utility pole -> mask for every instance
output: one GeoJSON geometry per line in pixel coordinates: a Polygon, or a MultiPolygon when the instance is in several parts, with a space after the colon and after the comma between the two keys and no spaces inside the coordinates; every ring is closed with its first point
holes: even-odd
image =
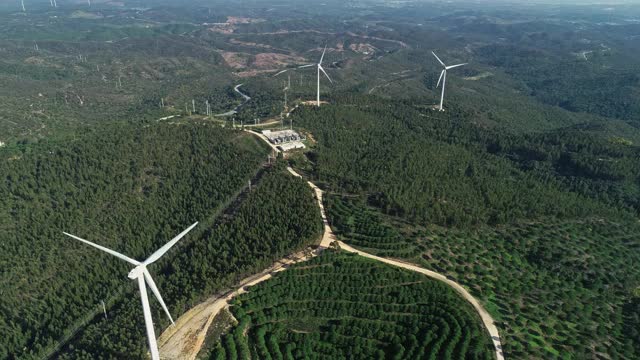
{"type": "Polygon", "coordinates": [[[192,111],[195,115],[196,112],[195,105],[195,101],[196,100],[192,99],[192,111]]]}

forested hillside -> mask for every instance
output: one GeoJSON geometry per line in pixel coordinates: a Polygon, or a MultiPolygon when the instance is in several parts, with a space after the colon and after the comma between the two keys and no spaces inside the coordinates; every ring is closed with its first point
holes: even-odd
{"type": "Polygon", "coordinates": [[[483,300],[499,323],[507,357],[515,358],[558,358],[570,353],[573,359],[587,358],[594,351],[610,354],[616,358],[634,358],[638,356],[637,308],[640,279],[640,228],[636,222],[619,222],[614,219],[590,218],[561,221],[548,218],[495,227],[483,226],[472,230],[450,229],[434,226],[409,225],[401,219],[387,217],[353,199],[330,196],[327,201],[330,220],[339,237],[348,243],[381,256],[405,258],[446,274],[467,287],[474,295],[483,300]]]}
{"type": "MultiPolygon", "coordinates": [[[[269,266],[276,260],[310,245],[320,237],[322,229],[319,210],[311,191],[305,182],[290,175],[281,163],[267,170],[263,177],[233,212],[231,217],[225,217],[202,229],[200,236],[173,251],[171,259],[159,264],[153,271],[156,276],[156,281],[171,312],[176,318],[189,309],[209,297],[221,292],[236,282],[269,266]]],[[[130,294],[110,310],[108,320],[98,317],[69,343],[59,354],[59,359],[93,359],[97,357],[139,359],[147,358],[147,347],[143,328],[140,324],[142,313],[137,295],[130,294]]],[[[154,301],[156,329],[163,329],[170,324],[154,301]]],[[[120,283],[126,282],[126,271],[121,271],[120,283]]],[[[133,293],[132,285],[128,288],[133,293]]]]}
{"type": "Polygon", "coordinates": [[[492,348],[489,336],[482,327],[480,320],[470,305],[452,289],[444,284],[421,275],[388,266],[354,255],[328,250],[308,262],[299,264],[252,288],[233,302],[231,311],[239,323],[224,336],[210,355],[210,359],[354,359],[493,359],[492,348]]]}
{"type": "MultiPolygon", "coordinates": [[[[115,249],[134,258],[143,259],[194,221],[208,222],[256,172],[266,155],[266,150],[252,137],[205,124],[194,123],[178,125],[159,124],[145,128],[122,125],[100,128],[63,143],[43,143],[31,146],[22,151],[12,149],[0,151],[0,262],[3,273],[0,286],[0,328],[4,338],[0,343],[0,357],[30,358],[39,356],[98,308],[101,300],[111,304],[126,288],[127,265],[115,260],[62,235],[66,231],[115,249]]],[[[195,231],[186,242],[193,241],[203,231],[195,231]]]]}
{"type": "Polygon", "coordinates": [[[318,144],[308,156],[311,162],[310,175],[334,191],[360,194],[387,213],[418,221],[460,227],[483,224],[504,224],[519,219],[528,219],[544,216],[572,218],[598,214],[625,217],[634,216],[640,209],[640,168],[636,165],[640,154],[638,147],[593,135],[577,126],[544,133],[521,135],[498,129],[479,127],[468,114],[454,111],[447,114],[423,113],[407,103],[386,101],[381,99],[355,97],[345,99],[334,106],[317,109],[303,109],[295,114],[295,122],[313,133],[318,144]]]}
{"type": "MultiPolygon", "coordinates": [[[[208,297],[219,295],[240,279],[265,268],[275,259],[313,243],[322,231],[318,210],[307,184],[285,172],[288,164],[325,190],[331,224],[345,242],[383,256],[401,258],[427,266],[459,281],[499,319],[507,358],[600,358],[609,360],[640,358],[640,290],[638,220],[640,213],[640,7],[636,5],[519,5],[508,2],[459,2],[374,0],[305,2],[298,0],[194,0],[60,1],[59,6],[26,0],[0,2],[0,339],[0,359],[142,359],[148,357],[138,295],[127,277],[129,266],[62,235],[66,231],[141,259],[196,220],[201,224],[151,270],[175,318],[208,297]],[[307,148],[265,167],[267,147],[249,135],[213,125],[279,122],[307,134],[307,148]],[[432,51],[449,64],[468,63],[448,73],[445,112],[433,111],[439,97],[438,78],[441,68],[432,51]],[[317,91],[316,68],[299,68],[318,61],[326,46],[323,66],[333,81],[321,78],[322,107],[309,106],[317,91]],[[108,320],[102,316],[101,300],[106,302],[108,320]],[[233,90],[240,84],[249,101],[233,90]]],[[[300,358],[487,358],[486,340],[473,311],[441,284],[340,253],[329,253],[259,286],[239,300],[232,310],[241,322],[215,350],[211,357],[300,358]]],[[[158,333],[169,324],[155,302],[151,300],[158,333]]]]}
{"type": "Polygon", "coordinates": [[[329,196],[327,202],[331,224],[347,243],[389,257],[401,257],[422,263],[460,281],[483,301],[501,323],[507,357],[558,358],[568,353],[577,359],[599,352],[627,358],[634,357],[637,335],[628,325],[637,323],[634,311],[640,279],[637,217],[640,210],[640,151],[638,147],[615,137],[606,137],[592,131],[589,126],[574,126],[537,133],[520,133],[498,128],[486,128],[474,122],[471,115],[455,107],[445,114],[420,111],[409,103],[357,97],[344,98],[331,107],[305,109],[295,114],[295,122],[312,132],[317,143],[304,158],[296,157],[295,164],[337,196],[329,196]]]}

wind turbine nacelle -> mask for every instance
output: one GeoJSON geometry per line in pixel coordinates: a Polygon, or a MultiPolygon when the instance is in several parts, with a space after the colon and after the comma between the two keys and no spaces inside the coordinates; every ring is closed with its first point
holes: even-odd
{"type": "Polygon", "coordinates": [[[128,275],[129,278],[133,280],[137,279],[142,276],[144,276],[144,274],[145,266],[139,266],[130,271],[130,272],[128,275]]]}

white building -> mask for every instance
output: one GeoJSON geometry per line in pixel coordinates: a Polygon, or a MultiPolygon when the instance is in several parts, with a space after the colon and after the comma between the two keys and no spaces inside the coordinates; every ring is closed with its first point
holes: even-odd
{"type": "Polygon", "coordinates": [[[279,145],[288,143],[293,142],[299,142],[306,139],[295,131],[291,130],[286,130],[276,131],[266,130],[262,132],[273,145],[279,145]]]}
{"type": "Polygon", "coordinates": [[[278,147],[281,151],[285,152],[296,149],[303,149],[306,147],[305,146],[302,142],[298,141],[292,141],[294,142],[285,143],[278,146],[278,147]]]}

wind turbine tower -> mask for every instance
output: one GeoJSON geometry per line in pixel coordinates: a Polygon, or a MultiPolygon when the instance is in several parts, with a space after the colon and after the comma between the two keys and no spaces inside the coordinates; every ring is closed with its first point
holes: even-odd
{"type": "Polygon", "coordinates": [[[319,108],[321,104],[320,99],[320,86],[321,72],[325,75],[328,80],[333,84],[333,82],[322,66],[322,64],[326,51],[327,47],[325,45],[325,47],[320,60],[317,64],[310,64],[298,67],[301,68],[305,68],[315,66],[313,65],[317,66],[317,105],[319,108]]]}
{"type": "Polygon", "coordinates": [[[174,238],[150,256],[149,258],[142,262],[137,261],[117,252],[102,246],[95,244],[71,234],[64,232],[64,234],[70,237],[103,251],[129,263],[136,267],[129,273],[128,277],[133,280],[137,280],[139,288],[149,345],[152,360],[160,360],[150,307],[146,289],[147,284],[159,302],[172,324],[175,324],[169,312],[151,275],[146,267],[157,261],[179,241],[183,237],[195,227],[198,223],[196,222],[174,238]]]}
{"type": "Polygon", "coordinates": [[[442,83],[442,90],[439,108],[439,111],[444,111],[443,105],[445,90],[447,71],[451,69],[467,65],[467,63],[459,64],[451,66],[447,66],[435,53],[436,52],[431,52],[434,56],[442,66],[443,68],[438,82],[437,87],[440,86],[441,81],[442,83]]]}

